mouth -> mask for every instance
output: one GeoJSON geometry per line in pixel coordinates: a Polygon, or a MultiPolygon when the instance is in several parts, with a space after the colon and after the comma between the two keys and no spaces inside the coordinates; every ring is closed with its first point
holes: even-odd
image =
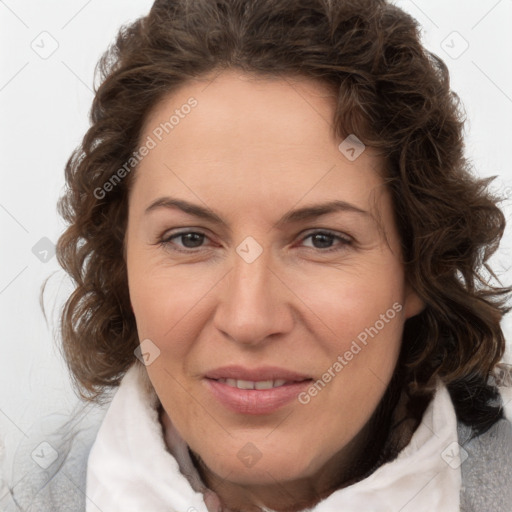
{"type": "Polygon", "coordinates": [[[226,378],[222,378],[220,379],[216,379],[216,381],[238,389],[251,390],[262,390],[275,388],[280,387],[287,384],[293,383],[295,381],[286,381],[285,379],[267,380],[257,381],[241,380],[226,378]]]}
{"type": "Polygon", "coordinates": [[[207,373],[204,380],[209,392],[216,401],[232,412],[240,414],[253,415],[270,414],[280,409],[292,401],[314,381],[310,376],[275,367],[268,367],[252,369],[232,366],[218,369],[207,373]]]}

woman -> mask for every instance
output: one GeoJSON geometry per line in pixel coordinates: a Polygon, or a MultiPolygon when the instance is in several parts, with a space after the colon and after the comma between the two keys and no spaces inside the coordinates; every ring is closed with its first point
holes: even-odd
{"type": "MultiPolygon", "coordinates": [[[[156,1],[148,15],[120,31],[117,41],[101,60],[102,82],[94,97],[91,127],[66,166],[67,190],[59,209],[69,226],[58,242],[58,260],[77,284],[62,314],[63,351],[82,398],[102,404],[108,390],[119,385],[92,445],[81,451],[74,468],[86,468],[86,478],[67,478],[79,490],[72,510],[131,511],[339,511],[444,511],[510,510],[512,466],[506,454],[512,446],[512,430],[493,376],[506,347],[500,324],[511,288],[497,286],[486,262],[498,246],[506,223],[486,180],[475,179],[463,154],[462,119],[443,61],[422,48],[415,20],[385,0],[156,1]]],[[[61,491],[53,508],[63,507],[61,491]]]]}

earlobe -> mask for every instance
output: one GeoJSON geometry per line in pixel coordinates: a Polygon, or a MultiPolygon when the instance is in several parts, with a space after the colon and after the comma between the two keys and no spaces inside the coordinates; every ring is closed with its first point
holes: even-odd
{"type": "Polygon", "coordinates": [[[408,285],[406,291],[404,309],[404,314],[406,319],[410,318],[419,314],[425,309],[426,305],[425,303],[415,291],[408,285]]]}

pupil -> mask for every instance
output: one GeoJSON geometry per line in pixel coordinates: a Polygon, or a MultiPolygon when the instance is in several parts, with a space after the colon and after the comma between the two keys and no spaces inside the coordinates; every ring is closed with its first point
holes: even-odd
{"type": "Polygon", "coordinates": [[[329,247],[331,242],[332,242],[333,235],[325,234],[315,234],[313,237],[313,244],[315,245],[314,241],[319,241],[320,239],[320,247],[316,247],[318,248],[322,248],[329,247]],[[323,238],[323,243],[322,241],[323,238]]]}
{"type": "Polygon", "coordinates": [[[182,241],[184,245],[185,246],[189,248],[196,247],[200,246],[205,236],[199,233],[187,233],[189,234],[182,235],[182,241]],[[187,245],[188,242],[192,242],[192,245],[187,245]],[[195,240],[192,239],[195,238],[195,240]]]}

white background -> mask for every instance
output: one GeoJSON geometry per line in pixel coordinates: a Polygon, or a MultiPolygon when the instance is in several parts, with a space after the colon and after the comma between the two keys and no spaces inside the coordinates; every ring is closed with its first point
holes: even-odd
{"type": "MultiPolygon", "coordinates": [[[[56,203],[63,190],[65,162],[86,132],[91,102],[94,66],[102,53],[113,40],[119,27],[148,12],[152,0],[90,0],[0,1],[0,78],[1,146],[0,227],[1,231],[0,300],[1,323],[0,394],[0,440],[4,437],[8,460],[20,441],[30,441],[44,418],[56,411],[65,415],[76,402],[65,367],[54,341],[58,308],[71,288],[54,256],[44,263],[31,250],[44,237],[55,243],[64,227],[56,211],[56,203]],[[39,304],[39,292],[42,281],[53,273],[46,296],[50,324],[45,323],[39,304]],[[54,54],[44,58],[37,54],[51,48],[58,45],[54,54]]],[[[408,11],[422,24],[425,45],[444,59],[451,71],[452,87],[461,97],[467,113],[467,152],[481,176],[497,175],[496,188],[512,195],[512,173],[510,163],[512,103],[512,0],[399,0],[396,4],[408,11]]],[[[495,259],[497,269],[502,272],[510,266],[512,235],[509,227],[502,248],[495,259]]],[[[507,339],[512,341],[512,322],[508,317],[504,323],[507,339]]],[[[512,281],[511,271],[502,274],[505,284],[512,281]]],[[[512,204],[504,204],[507,219],[511,217],[512,204]]]]}

